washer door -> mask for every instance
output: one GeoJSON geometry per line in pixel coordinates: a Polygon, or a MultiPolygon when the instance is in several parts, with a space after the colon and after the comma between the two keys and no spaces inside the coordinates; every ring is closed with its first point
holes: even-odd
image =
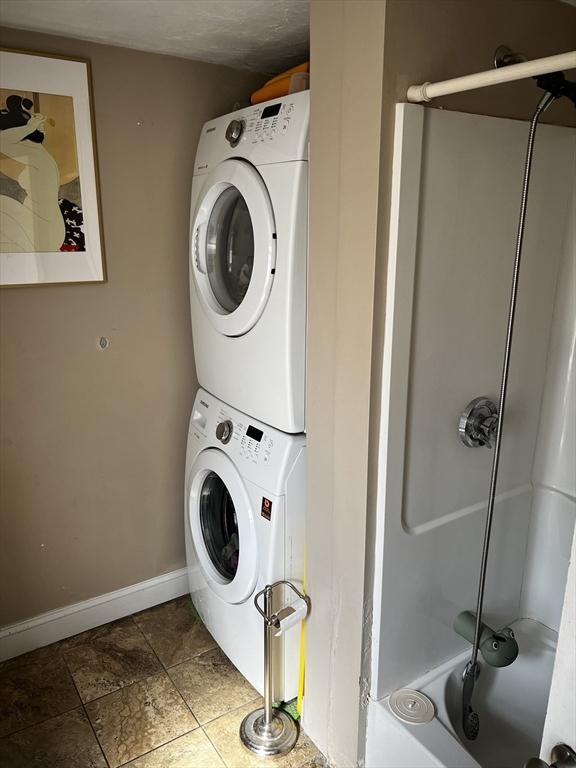
{"type": "Polygon", "coordinates": [[[216,594],[228,603],[240,603],[250,598],[255,588],[258,571],[258,552],[253,510],[243,480],[231,460],[218,449],[206,449],[199,454],[192,466],[189,479],[188,516],[192,538],[201,568],[209,586],[216,594]]]}
{"type": "Polygon", "coordinates": [[[209,174],[201,191],[197,207],[192,219],[191,236],[191,268],[200,301],[210,321],[217,331],[228,336],[244,335],[256,324],[266,305],[273,281],[276,256],[276,232],[273,210],[266,186],[255,168],[244,160],[225,160],[209,174]]]}

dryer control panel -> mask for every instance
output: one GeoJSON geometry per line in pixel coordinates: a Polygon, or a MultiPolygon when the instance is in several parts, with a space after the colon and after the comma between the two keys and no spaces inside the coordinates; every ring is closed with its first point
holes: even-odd
{"type": "Polygon", "coordinates": [[[308,91],[288,95],[275,100],[248,107],[210,121],[203,126],[195,160],[194,175],[206,174],[217,164],[229,158],[243,158],[256,165],[308,159],[309,95],[308,91]]]}
{"type": "Polygon", "coordinates": [[[217,448],[228,454],[242,475],[253,482],[281,494],[281,479],[299,454],[305,444],[305,435],[289,435],[266,425],[228,406],[201,389],[196,398],[190,422],[191,437],[195,437],[199,450],[207,448],[217,448]]]}
{"type": "Polygon", "coordinates": [[[297,116],[295,112],[296,106],[293,101],[282,100],[275,103],[270,103],[264,106],[258,105],[250,110],[245,110],[245,114],[243,131],[247,141],[254,145],[260,142],[272,141],[278,135],[284,135],[290,130],[291,122],[297,116]]]}

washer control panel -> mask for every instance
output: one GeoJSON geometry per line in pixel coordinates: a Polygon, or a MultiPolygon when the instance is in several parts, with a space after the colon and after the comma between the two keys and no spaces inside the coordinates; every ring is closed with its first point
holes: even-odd
{"type": "Polygon", "coordinates": [[[274,429],[267,431],[257,422],[252,422],[242,414],[231,416],[229,411],[221,407],[216,412],[211,414],[214,420],[211,428],[209,422],[209,403],[199,399],[194,408],[191,419],[191,427],[200,432],[203,436],[212,433],[223,446],[229,446],[230,451],[235,455],[254,465],[266,465],[270,462],[274,447],[274,429]]]}
{"type": "Polygon", "coordinates": [[[253,463],[257,463],[261,461],[265,463],[269,462],[274,443],[272,436],[251,424],[247,424],[245,431],[240,437],[240,455],[253,463]]]}
{"type": "Polygon", "coordinates": [[[286,434],[247,415],[227,405],[204,390],[200,389],[196,396],[190,422],[188,442],[188,459],[205,449],[216,450],[227,454],[242,477],[273,494],[280,495],[285,492],[285,482],[291,467],[304,448],[306,440],[304,435],[286,434]]]}
{"type": "Polygon", "coordinates": [[[234,422],[226,417],[226,412],[222,409],[218,415],[219,420],[215,429],[216,438],[225,445],[234,438],[238,445],[240,457],[255,464],[260,462],[267,463],[270,459],[274,443],[272,437],[256,426],[252,424],[238,421],[234,422]]]}
{"type": "Polygon", "coordinates": [[[197,397],[191,417],[190,428],[199,436],[206,437],[212,434],[218,442],[227,447],[228,451],[250,463],[256,465],[269,463],[273,453],[275,430],[250,419],[236,410],[233,414],[205,392],[202,397],[197,397]]]}
{"type": "Polygon", "coordinates": [[[236,444],[237,454],[241,458],[253,464],[267,464],[270,460],[274,444],[273,437],[255,424],[251,424],[248,420],[244,421],[236,420],[233,425],[233,431],[232,436],[236,444]]]}

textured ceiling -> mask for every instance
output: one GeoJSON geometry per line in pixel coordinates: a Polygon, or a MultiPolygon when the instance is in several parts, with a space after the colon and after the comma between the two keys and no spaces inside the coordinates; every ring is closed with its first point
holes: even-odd
{"type": "Polygon", "coordinates": [[[266,73],[276,73],[308,58],[309,25],[308,20],[308,0],[0,0],[0,22],[4,25],[178,56],[266,73]]]}

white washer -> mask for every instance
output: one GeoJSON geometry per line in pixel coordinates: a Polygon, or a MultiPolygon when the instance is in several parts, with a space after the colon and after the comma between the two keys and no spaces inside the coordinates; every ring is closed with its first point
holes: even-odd
{"type": "MultiPolygon", "coordinates": [[[[230,407],[203,390],[198,390],[190,422],[186,463],[186,551],[191,596],[198,613],[218,644],[234,664],[259,692],[263,693],[263,620],[254,606],[254,595],[266,585],[280,579],[289,579],[301,585],[303,570],[305,482],[305,437],[280,432],[230,407]]],[[[289,700],[297,695],[300,627],[296,625],[274,641],[274,700],[289,700]]],[[[282,595],[277,595],[288,603],[293,597],[288,590],[282,595]]]]}
{"type": "Polygon", "coordinates": [[[224,401],[285,432],[296,433],[304,431],[307,241],[309,92],[302,92],[238,111],[204,124],[197,152],[192,187],[190,241],[190,283],[193,343],[199,384],[224,401]]]}

